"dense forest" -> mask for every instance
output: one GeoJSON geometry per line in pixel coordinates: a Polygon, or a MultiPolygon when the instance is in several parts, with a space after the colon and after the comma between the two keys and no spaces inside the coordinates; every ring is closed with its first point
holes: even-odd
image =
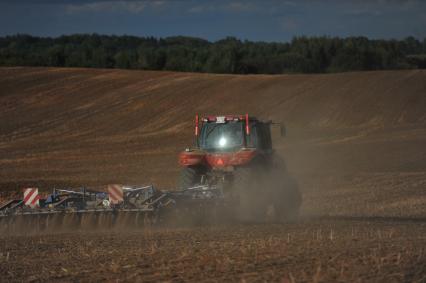
{"type": "Polygon", "coordinates": [[[338,38],[334,37],[296,37],[291,42],[283,43],[242,41],[233,37],[229,37],[215,42],[211,42],[198,38],[180,36],[163,38],[126,36],[115,36],[77,34],[54,38],[19,35],[0,37],[0,66],[41,66],[74,67],[112,68],[220,73],[253,74],[310,73],[342,72],[346,71],[421,68],[426,68],[426,38],[422,41],[411,36],[401,40],[373,40],[363,37],[338,38]]]}

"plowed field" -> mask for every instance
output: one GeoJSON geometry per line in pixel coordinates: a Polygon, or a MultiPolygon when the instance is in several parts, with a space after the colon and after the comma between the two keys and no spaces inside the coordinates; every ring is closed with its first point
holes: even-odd
{"type": "Polygon", "coordinates": [[[274,145],[287,162],[288,169],[299,181],[304,198],[301,222],[296,224],[255,224],[93,232],[82,231],[24,235],[0,235],[0,281],[194,281],[362,282],[426,282],[426,71],[416,70],[314,75],[246,76],[112,70],[37,68],[0,68],[0,192],[3,200],[29,184],[46,190],[52,186],[76,185],[101,186],[109,183],[140,184],[154,183],[161,188],[173,188],[179,169],[176,161],[177,153],[192,143],[192,123],[194,114],[239,114],[247,112],[258,117],[285,123],[288,129],[288,137],[274,140],[274,145]]]}

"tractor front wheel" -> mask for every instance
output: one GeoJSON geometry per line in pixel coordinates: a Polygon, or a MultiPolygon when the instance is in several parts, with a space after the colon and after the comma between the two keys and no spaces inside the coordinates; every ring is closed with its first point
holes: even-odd
{"type": "Polygon", "coordinates": [[[184,189],[188,188],[193,187],[201,183],[202,175],[202,170],[196,167],[184,167],[181,171],[178,184],[179,184],[179,189],[184,189]]]}

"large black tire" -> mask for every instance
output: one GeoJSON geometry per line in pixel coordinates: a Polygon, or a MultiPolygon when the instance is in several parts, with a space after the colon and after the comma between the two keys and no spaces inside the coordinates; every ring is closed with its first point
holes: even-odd
{"type": "Polygon", "coordinates": [[[237,167],[234,172],[233,179],[233,184],[235,188],[239,189],[243,189],[250,185],[251,183],[250,177],[251,177],[254,170],[250,167],[246,166],[248,167],[237,167]]]}
{"type": "Polygon", "coordinates": [[[265,219],[267,206],[266,199],[262,193],[261,188],[260,173],[258,168],[254,166],[245,166],[236,168],[233,179],[233,190],[237,200],[236,211],[236,217],[238,221],[247,222],[264,222],[265,219]]]}
{"type": "Polygon", "coordinates": [[[245,222],[296,222],[299,217],[299,213],[302,201],[302,198],[297,181],[286,171],[284,159],[276,158],[271,167],[265,166],[245,166],[236,168],[234,174],[233,189],[238,200],[236,212],[237,220],[245,222]]]}
{"type": "Polygon", "coordinates": [[[178,183],[178,188],[180,189],[184,189],[192,187],[197,185],[201,183],[202,174],[202,170],[200,168],[194,167],[184,167],[181,171],[178,183]]]}

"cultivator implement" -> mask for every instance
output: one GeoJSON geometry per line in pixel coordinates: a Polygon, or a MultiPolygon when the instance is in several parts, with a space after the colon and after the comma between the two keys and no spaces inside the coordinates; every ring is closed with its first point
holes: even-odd
{"type": "Polygon", "coordinates": [[[203,186],[197,186],[178,191],[161,191],[152,186],[134,187],[118,185],[108,185],[106,191],[98,191],[90,190],[84,187],[71,189],[53,189],[52,193],[44,197],[39,196],[37,189],[25,189],[23,199],[15,199],[7,201],[0,205],[0,231],[17,232],[34,231],[45,231],[85,229],[123,228],[130,229],[143,226],[173,222],[177,223],[190,219],[195,215],[199,217],[206,214],[202,212],[223,203],[223,196],[221,191],[215,187],[203,186]]]}

